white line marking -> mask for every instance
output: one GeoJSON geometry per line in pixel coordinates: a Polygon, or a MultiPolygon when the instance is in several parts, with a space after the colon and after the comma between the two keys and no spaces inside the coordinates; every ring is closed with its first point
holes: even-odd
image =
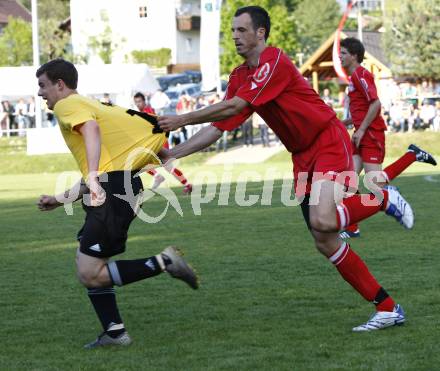
{"type": "Polygon", "coordinates": [[[435,178],[431,175],[426,175],[428,176],[424,176],[424,179],[429,182],[435,183],[439,183],[440,181],[440,177],[439,179],[437,175],[435,178]]]}

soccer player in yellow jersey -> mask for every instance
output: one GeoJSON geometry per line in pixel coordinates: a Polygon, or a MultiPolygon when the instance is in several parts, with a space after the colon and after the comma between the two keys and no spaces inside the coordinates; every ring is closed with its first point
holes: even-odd
{"type": "MultiPolygon", "coordinates": [[[[118,310],[113,285],[121,286],[157,275],[165,271],[174,277],[183,280],[195,290],[198,286],[197,277],[181,256],[175,247],[170,246],[157,255],[141,259],[110,261],[109,258],[125,251],[128,228],[135,216],[143,188],[142,183],[137,174],[147,164],[155,162],[156,155],[162,147],[166,139],[164,134],[157,125],[155,116],[145,114],[111,105],[107,105],[79,95],[76,90],[78,78],[77,70],[73,64],[62,59],[55,59],[41,66],[36,73],[39,86],[39,96],[46,100],[48,108],[53,110],[58,120],[61,132],[79,167],[83,177],[77,187],[65,192],[64,196],[69,197],[74,189],[79,190],[77,199],[83,198],[83,207],[86,213],[84,225],[78,233],[79,246],[76,257],[77,274],[80,282],[88,289],[88,295],[104,330],[96,340],[84,347],[89,348],[110,345],[129,345],[132,341],[125,328],[118,310]]],[[[54,196],[42,195],[38,202],[39,209],[43,211],[52,210],[61,205],[62,195],[54,196]]]]}

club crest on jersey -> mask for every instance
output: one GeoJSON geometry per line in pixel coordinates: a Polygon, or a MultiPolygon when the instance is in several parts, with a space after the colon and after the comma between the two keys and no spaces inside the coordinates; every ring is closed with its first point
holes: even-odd
{"type": "Polygon", "coordinates": [[[261,68],[257,70],[253,76],[254,82],[255,80],[258,84],[259,83],[265,80],[268,76],[270,71],[270,67],[269,63],[266,62],[261,68]]]}

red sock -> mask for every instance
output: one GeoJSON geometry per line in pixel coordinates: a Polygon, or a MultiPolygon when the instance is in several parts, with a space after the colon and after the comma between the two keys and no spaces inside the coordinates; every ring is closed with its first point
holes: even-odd
{"type": "Polygon", "coordinates": [[[359,227],[357,223],[354,223],[350,225],[345,228],[346,231],[355,233],[356,232],[358,231],[359,227]]]}
{"type": "Polygon", "coordinates": [[[341,246],[329,259],[335,266],[343,278],[368,301],[374,302],[376,298],[381,297],[380,303],[375,303],[377,311],[393,311],[394,306],[395,304],[392,298],[383,290],[374,277],[369,271],[368,268],[361,258],[354,252],[346,242],[343,242],[341,246]]]}
{"type": "Polygon", "coordinates": [[[378,200],[373,200],[373,196],[371,195],[368,203],[365,202],[369,195],[360,195],[356,194],[350,197],[343,199],[342,203],[336,206],[337,211],[336,213],[338,229],[342,230],[351,224],[354,224],[375,214],[379,211],[384,209],[388,200],[388,193],[386,190],[382,190],[383,200],[379,205],[378,200]]]}
{"type": "Polygon", "coordinates": [[[414,162],[416,161],[416,156],[414,152],[409,151],[393,163],[388,166],[383,170],[386,175],[387,175],[388,179],[389,182],[395,178],[399,175],[414,162]]]}
{"type": "Polygon", "coordinates": [[[183,174],[179,169],[175,168],[173,168],[170,173],[183,185],[185,185],[187,182],[187,180],[183,174]]]}
{"type": "Polygon", "coordinates": [[[152,170],[147,171],[147,173],[153,176],[155,176],[157,173],[158,172],[154,169],[150,169],[152,170]]]}

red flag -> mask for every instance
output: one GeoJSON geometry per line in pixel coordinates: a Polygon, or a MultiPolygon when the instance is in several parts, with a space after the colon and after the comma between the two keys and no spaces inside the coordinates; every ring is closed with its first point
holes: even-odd
{"type": "Polygon", "coordinates": [[[348,1],[347,7],[339,24],[335,34],[335,38],[333,46],[332,55],[334,69],[339,78],[348,83],[348,77],[345,71],[342,67],[341,62],[339,57],[340,53],[340,35],[344,25],[349,13],[354,5],[358,0],[353,1],[348,1]]]}

